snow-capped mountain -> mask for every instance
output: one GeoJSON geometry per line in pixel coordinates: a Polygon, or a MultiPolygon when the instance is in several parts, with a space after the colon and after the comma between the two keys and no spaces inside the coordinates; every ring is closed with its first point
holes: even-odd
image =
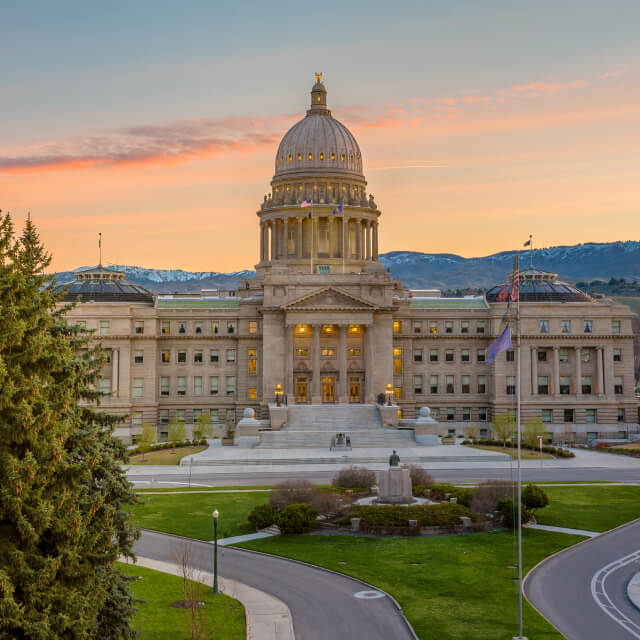
{"type": "MultiPolygon", "coordinates": [[[[392,276],[400,278],[407,287],[438,287],[443,288],[488,287],[503,281],[506,275],[512,268],[515,251],[506,251],[483,257],[466,258],[454,254],[444,253],[435,254],[410,251],[394,251],[380,255],[380,262],[390,269],[392,276]]],[[[597,279],[622,278],[640,281],[640,241],[620,241],[608,243],[592,243],[536,249],[531,253],[524,249],[520,251],[521,267],[529,266],[531,258],[535,267],[559,274],[560,278],[572,282],[597,279]]],[[[255,273],[249,270],[227,273],[213,271],[191,272],[178,269],[153,269],[124,265],[107,265],[112,269],[125,272],[128,279],[157,292],[173,292],[194,291],[210,288],[236,288],[243,279],[255,277],[255,273]]],[[[56,274],[59,280],[65,282],[71,280],[76,272],[88,268],[81,267],[75,270],[56,274]]]]}

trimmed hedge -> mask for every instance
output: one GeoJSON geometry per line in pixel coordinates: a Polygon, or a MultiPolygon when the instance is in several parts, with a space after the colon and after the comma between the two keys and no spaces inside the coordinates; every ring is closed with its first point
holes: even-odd
{"type": "Polygon", "coordinates": [[[610,453],[618,455],[622,455],[636,458],[640,458],[640,449],[632,449],[617,447],[601,446],[599,445],[595,448],[600,452],[610,453]]]}
{"type": "MultiPolygon", "coordinates": [[[[541,452],[563,458],[572,458],[576,456],[573,452],[549,445],[543,445],[541,452]]],[[[483,439],[476,442],[478,445],[502,447],[505,445],[502,440],[483,439]]],[[[531,446],[521,442],[521,448],[538,452],[540,450],[539,446],[531,446]]],[[[517,448],[517,443],[508,441],[506,443],[506,448],[517,448]]]]}
{"type": "Polygon", "coordinates": [[[137,447],[133,449],[128,449],[127,454],[132,455],[154,451],[195,446],[207,445],[207,440],[204,438],[199,440],[195,439],[190,441],[188,439],[184,441],[175,443],[171,442],[160,443],[147,447],[137,447]]]}
{"type": "Polygon", "coordinates": [[[456,498],[458,503],[466,507],[470,507],[472,498],[472,492],[470,489],[458,487],[448,483],[435,483],[430,485],[415,485],[412,489],[413,495],[417,497],[423,497],[426,489],[431,489],[431,497],[435,500],[444,500],[447,493],[456,498]]]}
{"type": "Polygon", "coordinates": [[[370,526],[388,526],[409,527],[409,520],[417,520],[420,527],[442,526],[447,527],[455,526],[460,524],[459,518],[465,516],[471,518],[473,522],[479,517],[461,504],[443,503],[435,505],[395,506],[364,506],[360,505],[354,506],[352,516],[361,519],[361,525],[370,526]]]}
{"type": "Polygon", "coordinates": [[[315,526],[317,519],[317,512],[308,504],[293,504],[276,513],[275,518],[275,522],[283,534],[299,534],[308,532],[315,526]]]}

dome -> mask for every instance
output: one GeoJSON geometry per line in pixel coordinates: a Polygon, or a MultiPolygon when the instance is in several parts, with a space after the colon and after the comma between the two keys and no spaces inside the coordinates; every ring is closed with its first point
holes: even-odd
{"type": "Polygon", "coordinates": [[[142,286],[126,281],[124,273],[99,266],[78,272],[71,284],[63,283],[56,285],[55,291],[59,292],[68,287],[61,301],[68,302],[130,302],[153,303],[153,294],[142,286]]]}
{"type": "Polygon", "coordinates": [[[305,117],[294,125],[284,136],[278,148],[275,161],[275,179],[317,174],[336,174],[354,178],[364,179],[360,149],[355,138],[347,128],[332,116],[331,112],[326,106],[326,88],[320,80],[322,74],[316,74],[317,80],[311,91],[311,105],[305,117]]]}
{"type": "MultiPolygon", "coordinates": [[[[521,302],[593,302],[592,298],[572,285],[557,280],[557,274],[544,271],[531,267],[520,271],[519,297],[521,302]]],[[[487,291],[485,299],[489,302],[498,302],[498,295],[503,288],[512,286],[510,281],[493,287],[487,291]]]]}

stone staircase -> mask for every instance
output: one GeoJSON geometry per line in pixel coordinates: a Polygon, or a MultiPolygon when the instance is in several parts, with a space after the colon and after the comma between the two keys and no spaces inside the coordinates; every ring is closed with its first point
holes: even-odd
{"type": "Polygon", "coordinates": [[[399,448],[416,446],[413,431],[389,429],[383,427],[376,405],[329,405],[292,405],[287,408],[287,425],[280,431],[260,431],[260,441],[258,448],[273,449],[330,448],[333,436],[337,433],[347,434],[350,438],[352,448],[399,448]]]}

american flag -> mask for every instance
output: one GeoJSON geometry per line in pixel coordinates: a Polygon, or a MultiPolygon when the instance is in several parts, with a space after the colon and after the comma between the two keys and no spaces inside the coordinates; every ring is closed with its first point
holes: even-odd
{"type": "Polygon", "coordinates": [[[513,303],[519,299],[519,261],[517,255],[514,259],[514,266],[512,278],[512,286],[510,295],[510,299],[513,303]]]}
{"type": "Polygon", "coordinates": [[[312,206],[312,201],[309,199],[308,199],[301,202],[300,205],[301,208],[310,207],[312,206]]]}

